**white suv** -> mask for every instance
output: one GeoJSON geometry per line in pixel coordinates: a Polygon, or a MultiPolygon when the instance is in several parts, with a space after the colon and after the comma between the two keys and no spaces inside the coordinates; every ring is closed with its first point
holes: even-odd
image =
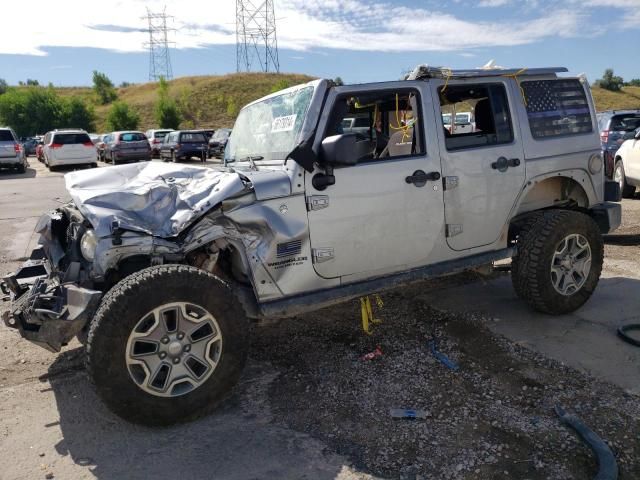
{"type": "Polygon", "coordinates": [[[10,128],[0,128],[0,168],[15,168],[20,173],[24,173],[28,165],[23,147],[18,141],[15,132],[10,128]]]}
{"type": "Polygon", "coordinates": [[[90,164],[95,167],[97,156],[97,149],[86,131],[79,129],[66,129],[62,130],[54,130],[49,132],[45,135],[43,148],[44,162],[50,170],[56,167],[60,166],[84,164],[90,164]]]}

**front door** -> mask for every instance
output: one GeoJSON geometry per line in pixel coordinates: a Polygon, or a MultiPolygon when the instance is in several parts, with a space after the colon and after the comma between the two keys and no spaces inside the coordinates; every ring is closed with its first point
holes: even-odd
{"type": "Polygon", "coordinates": [[[372,91],[357,87],[340,87],[331,92],[326,104],[334,106],[323,130],[323,138],[339,135],[357,135],[358,142],[369,142],[368,153],[351,153],[360,156],[354,165],[337,166],[333,172],[335,183],[323,189],[314,188],[313,176],[322,174],[323,169],[306,174],[305,185],[314,268],[319,275],[326,278],[345,277],[349,276],[353,279],[392,272],[428,263],[436,245],[444,240],[444,218],[440,162],[435,145],[429,145],[425,137],[425,111],[429,115],[427,120],[433,124],[431,98],[426,82],[409,87],[410,81],[384,85],[384,90],[372,91]],[[348,118],[367,124],[369,128],[357,132],[343,133],[343,120],[348,118]]]}
{"type": "Polygon", "coordinates": [[[436,105],[437,121],[442,125],[438,130],[445,190],[444,194],[447,242],[451,249],[459,251],[492,244],[498,240],[525,181],[525,165],[523,148],[509,108],[515,101],[507,79],[494,79],[491,83],[479,84],[468,81],[451,82],[447,85],[434,85],[434,97],[440,100],[436,105]],[[459,111],[472,112],[471,131],[452,130],[441,124],[443,116],[454,115],[459,111]]]}

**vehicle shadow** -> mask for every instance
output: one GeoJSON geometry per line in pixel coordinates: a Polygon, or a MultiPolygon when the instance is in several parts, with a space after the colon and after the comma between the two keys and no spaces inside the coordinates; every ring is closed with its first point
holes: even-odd
{"type": "Polygon", "coordinates": [[[18,173],[12,169],[0,169],[0,180],[5,179],[16,179],[33,178],[37,176],[36,170],[28,166],[25,173],[18,173]]]}
{"type": "Polygon", "coordinates": [[[606,245],[631,246],[636,246],[640,245],[640,234],[610,234],[602,236],[606,245]]]}
{"type": "Polygon", "coordinates": [[[84,370],[77,371],[81,368],[82,347],[60,354],[43,379],[49,381],[57,403],[62,438],[54,447],[61,456],[69,456],[78,467],[87,467],[96,478],[106,480],[162,478],[208,479],[213,478],[238,479],[275,479],[292,478],[335,479],[344,464],[343,458],[327,452],[326,446],[308,436],[275,424],[271,420],[267,398],[267,391],[271,382],[279,374],[266,364],[249,364],[241,381],[232,394],[213,414],[194,422],[163,428],[153,428],[130,424],[108,411],[95,392],[84,370]]]}

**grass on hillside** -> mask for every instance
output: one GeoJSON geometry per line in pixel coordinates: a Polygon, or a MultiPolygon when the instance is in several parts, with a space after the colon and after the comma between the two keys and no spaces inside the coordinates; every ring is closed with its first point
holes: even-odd
{"type": "MultiPolygon", "coordinates": [[[[254,100],[279,89],[310,81],[313,77],[297,74],[253,73],[243,73],[217,76],[182,77],[169,82],[169,95],[177,101],[184,116],[181,128],[214,128],[231,127],[241,107],[254,100]]],[[[137,111],[141,119],[139,129],[145,130],[156,126],[154,118],[154,107],[157,100],[157,83],[153,82],[118,88],[118,99],[128,103],[137,111]]],[[[640,87],[626,87],[620,92],[611,92],[594,86],[592,89],[597,111],[616,109],[640,109],[640,87]]],[[[95,99],[91,88],[83,87],[61,87],[55,89],[60,96],[78,96],[91,103],[95,99]]],[[[95,105],[98,131],[106,131],[105,121],[110,105],[95,105]]]]}

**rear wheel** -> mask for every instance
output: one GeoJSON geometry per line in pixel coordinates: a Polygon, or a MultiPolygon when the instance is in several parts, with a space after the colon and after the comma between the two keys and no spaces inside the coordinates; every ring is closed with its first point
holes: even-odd
{"type": "Polygon", "coordinates": [[[24,164],[21,164],[17,166],[16,169],[18,173],[22,173],[21,174],[26,172],[26,168],[24,164]]]}
{"type": "Polygon", "coordinates": [[[627,184],[625,172],[624,167],[622,160],[618,160],[615,165],[614,170],[613,178],[620,186],[620,190],[623,198],[633,198],[636,189],[634,186],[627,184]]]}
{"type": "Polygon", "coordinates": [[[246,359],[248,348],[248,321],[242,308],[228,285],[213,275],[193,267],[181,265],[163,265],[148,268],[132,275],[119,283],[106,295],[90,327],[87,342],[87,368],[99,394],[110,409],[129,421],[150,425],[165,425],[194,419],[214,409],[238,380],[246,359]]]}
{"type": "Polygon", "coordinates": [[[551,314],[563,314],[571,312],[583,305],[589,298],[598,284],[603,262],[604,249],[602,237],[596,223],[588,216],[580,212],[556,210],[550,210],[533,214],[520,224],[517,239],[517,255],[513,258],[511,276],[516,293],[536,310],[551,314]]]}

